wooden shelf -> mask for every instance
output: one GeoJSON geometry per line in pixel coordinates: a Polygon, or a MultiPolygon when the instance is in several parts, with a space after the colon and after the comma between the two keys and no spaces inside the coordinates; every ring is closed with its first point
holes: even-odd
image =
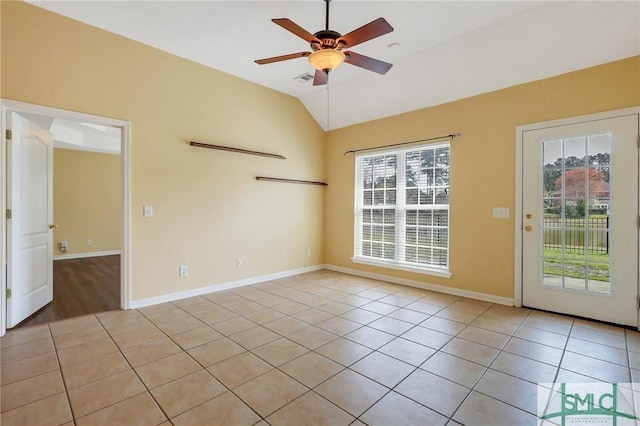
{"type": "Polygon", "coordinates": [[[261,152],[257,151],[247,150],[239,148],[216,145],[208,144],[192,141],[191,140],[190,145],[196,147],[227,151],[244,154],[260,156],[279,159],[283,160],[287,158],[281,155],[261,152]]]}
{"type": "Polygon", "coordinates": [[[261,176],[257,176],[255,180],[266,181],[288,183],[302,184],[315,185],[325,186],[329,185],[325,182],[315,181],[300,180],[280,178],[267,177],[261,176]]]}

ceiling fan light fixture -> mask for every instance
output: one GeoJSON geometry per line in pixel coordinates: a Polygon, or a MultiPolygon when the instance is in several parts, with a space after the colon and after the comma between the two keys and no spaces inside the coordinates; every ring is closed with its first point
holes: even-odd
{"type": "Polygon", "coordinates": [[[323,50],[318,50],[312,53],[308,58],[309,63],[317,70],[324,71],[330,71],[335,69],[342,64],[345,60],[345,54],[338,50],[332,49],[321,49],[323,50]]]}

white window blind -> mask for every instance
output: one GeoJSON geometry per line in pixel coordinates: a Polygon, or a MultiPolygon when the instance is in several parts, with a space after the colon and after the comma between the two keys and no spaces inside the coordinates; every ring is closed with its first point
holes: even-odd
{"type": "Polygon", "coordinates": [[[355,261],[420,270],[449,271],[449,246],[450,144],[446,143],[358,156],[356,162],[355,261]]]}

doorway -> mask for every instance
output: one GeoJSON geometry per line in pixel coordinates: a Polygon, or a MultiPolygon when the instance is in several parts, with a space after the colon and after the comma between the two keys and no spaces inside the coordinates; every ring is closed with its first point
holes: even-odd
{"type": "Polygon", "coordinates": [[[522,306],[578,316],[617,324],[638,327],[638,223],[639,201],[638,197],[639,165],[638,153],[639,113],[622,112],[615,114],[591,116],[518,128],[519,208],[520,227],[517,231],[520,249],[520,295],[522,306]]]}
{"type": "MultiPolygon", "coordinates": [[[[46,120],[73,123],[78,126],[101,130],[115,129],[118,135],[120,175],[120,190],[121,206],[116,213],[120,221],[115,234],[119,236],[119,254],[107,250],[99,255],[112,256],[117,254],[119,274],[119,308],[128,309],[130,301],[129,289],[130,285],[130,249],[129,233],[130,225],[130,171],[129,164],[130,142],[130,124],[125,121],[112,119],[7,100],[2,100],[2,118],[3,142],[0,157],[4,165],[9,159],[7,148],[7,136],[13,136],[6,132],[11,129],[11,117],[19,115],[29,117],[40,117],[46,120]]],[[[0,248],[2,255],[2,289],[1,296],[2,306],[0,318],[0,335],[4,334],[8,325],[12,325],[7,320],[7,314],[11,312],[12,299],[7,300],[13,291],[12,274],[7,275],[13,266],[12,254],[12,248],[7,245],[8,233],[11,229],[11,219],[6,218],[8,213],[7,207],[11,199],[6,198],[11,194],[10,180],[4,174],[0,177],[2,194],[2,244],[0,248]]],[[[51,228],[49,239],[50,251],[52,256],[54,247],[58,256],[63,258],[65,263],[64,255],[68,253],[69,247],[62,251],[62,241],[53,241],[53,233],[57,231],[53,222],[44,219],[51,228]]],[[[83,243],[89,245],[94,242],[89,236],[83,243]]]]}
{"type": "Polygon", "coordinates": [[[53,301],[18,323],[13,329],[18,329],[74,317],[120,309],[121,305],[120,298],[120,254],[111,255],[93,255],[89,257],[82,257],[63,259],[54,259],[53,266],[53,301]]]}

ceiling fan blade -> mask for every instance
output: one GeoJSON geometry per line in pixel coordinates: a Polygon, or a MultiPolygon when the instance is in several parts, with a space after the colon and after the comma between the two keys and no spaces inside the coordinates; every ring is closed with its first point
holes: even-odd
{"type": "Polygon", "coordinates": [[[353,65],[375,72],[379,74],[386,74],[393,65],[392,64],[352,52],[348,51],[344,53],[346,57],[345,62],[346,63],[353,65]]]}
{"type": "Polygon", "coordinates": [[[316,70],[315,73],[313,84],[313,86],[324,85],[328,83],[328,73],[320,70],[316,70]]]}
{"type": "Polygon", "coordinates": [[[256,63],[261,65],[266,64],[288,60],[303,57],[307,57],[311,55],[311,52],[299,52],[296,53],[284,55],[268,58],[263,59],[255,60],[256,63]]]}
{"type": "Polygon", "coordinates": [[[285,18],[276,18],[271,21],[296,35],[300,37],[310,43],[322,43],[318,38],[301,27],[289,19],[285,18]]]}
{"type": "Polygon", "coordinates": [[[381,17],[359,28],[354,30],[338,39],[338,43],[342,42],[346,44],[346,47],[350,48],[356,45],[391,32],[394,30],[391,26],[385,19],[381,17]]]}

